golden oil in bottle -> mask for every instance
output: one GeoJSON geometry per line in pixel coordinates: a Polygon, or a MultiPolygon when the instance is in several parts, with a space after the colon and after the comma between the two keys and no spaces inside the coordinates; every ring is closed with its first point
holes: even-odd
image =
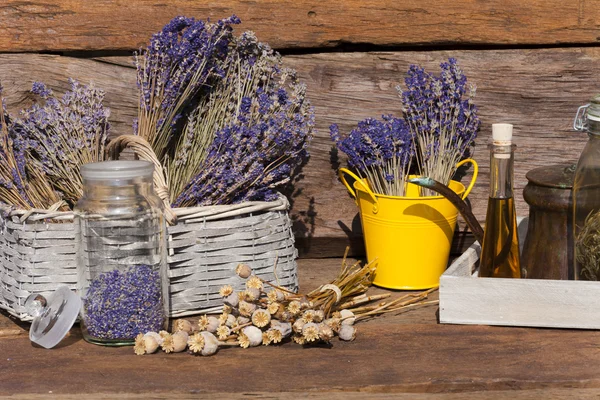
{"type": "Polygon", "coordinates": [[[515,207],[513,196],[513,156],[515,147],[512,143],[512,124],[492,124],[493,143],[490,147],[490,192],[480,260],[479,277],[521,278],[521,274],[518,236],[515,207]]]}
{"type": "Polygon", "coordinates": [[[489,198],[486,219],[484,237],[482,248],[479,276],[513,278],[519,278],[521,275],[520,269],[519,246],[514,201],[512,197],[508,198],[489,198]]]}

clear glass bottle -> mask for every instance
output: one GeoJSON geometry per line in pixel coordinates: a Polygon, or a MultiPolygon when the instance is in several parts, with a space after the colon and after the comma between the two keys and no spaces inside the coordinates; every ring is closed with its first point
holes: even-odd
{"type": "Polygon", "coordinates": [[[574,254],[574,278],[585,280],[600,280],[600,263],[596,260],[600,254],[598,250],[600,245],[600,112],[600,95],[597,95],[586,105],[579,108],[574,123],[574,129],[586,132],[589,139],[582,152],[578,161],[573,184],[573,204],[574,254]]]}
{"type": "Polygon", "coordinates": [[[115,346],[132,344],[137,334],[164,329],[168,320],[168,286],[166,256],[166,229],[162,203],[153,190],[153,164],[145,161],[108,161],[83,165],[81,171],[84,186],[83,195],[74,208],[77,250],[78,291],[82,299],[80,318],[84,339],[92,343],[115,346]]]}
{"type": "Polygon", "coordinates": [[[490,191],[480,260],[479,277],[521,278],[521,273],[518,236],[513,191],[513,174],[514,150],[516,146],[512,144],[512,124],[492,124],[493,143],[490,147],[490,191]]]}

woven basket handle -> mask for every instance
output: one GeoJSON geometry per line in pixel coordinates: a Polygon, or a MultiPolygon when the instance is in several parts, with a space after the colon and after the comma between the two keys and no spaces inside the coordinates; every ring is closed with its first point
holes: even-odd
{"type": "Polygon", "coordinates": [[[154,163],[154,167],[153,181],[155,190],[157,194],[162,200],[164,204],[164,212],[167,222],[171,225],[176,223],[177,218],[171,207],[167,179],[163,168],[150,145],[144,138],[136,135],[123,135],[111,140],[106,149],[109,159],[118,160],[122,151],[128,148],[132,150],[139,159],[154,163]]]}

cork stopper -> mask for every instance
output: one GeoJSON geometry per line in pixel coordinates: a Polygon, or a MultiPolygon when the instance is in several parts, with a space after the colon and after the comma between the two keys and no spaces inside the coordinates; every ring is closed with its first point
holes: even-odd
{"type": "Polygon", "coordinates": [[[492,130],[493,144],[502,146],[511,145],[512,141],[513,125],[505,123],[498,123],[496,124],[492,124],[492,130]]]}

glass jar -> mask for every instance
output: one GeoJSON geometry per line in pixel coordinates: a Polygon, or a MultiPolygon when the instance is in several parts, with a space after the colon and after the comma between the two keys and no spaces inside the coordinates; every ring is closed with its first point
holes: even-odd
{"type": "Polygon", "coordinates": [[[578,161],[575,173],[573,188],[574,269],[574,279],[591,280],[600,280],[600,264],[595,260],[600,254],[600,204],[600,94],[591,99],[590,103],[579,108],[574,123],[574,130],[587,132],[589,139],[578,161]]]}
{"type": "Polygon", "coordinates": [[[83,195],[74,208],[76,233],[78,280],[78,290],[82,300],[80,317],[84,340],[92,343],[115,346],[132,344],[137,334],[164,329],[168,321],[168,286],[166,256],[166,229],[162,203],[153,190],[153,164],[145,161],[107,161],[82,165],[83,195]]]}

